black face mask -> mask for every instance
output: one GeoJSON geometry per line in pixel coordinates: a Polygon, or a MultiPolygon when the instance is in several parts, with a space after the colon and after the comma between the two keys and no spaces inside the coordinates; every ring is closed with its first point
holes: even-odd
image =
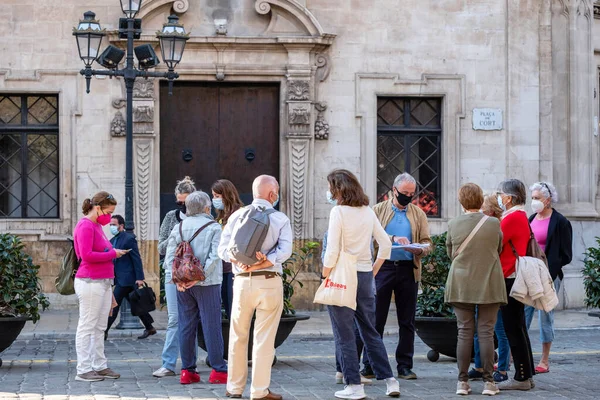
{"type": "Polygon", "coordinates": [[[179,209],[181,213],[186,214],[186,206],[184,202],[182,203],[177,203],[179,209]]]}
{"type": "Polygon", "coordinates": [[[412,196],[408,196],[403,194],[399,192],[395,192],[395,196],[396,200],[400,206],[405,207],[412,201],[412,196]]]}

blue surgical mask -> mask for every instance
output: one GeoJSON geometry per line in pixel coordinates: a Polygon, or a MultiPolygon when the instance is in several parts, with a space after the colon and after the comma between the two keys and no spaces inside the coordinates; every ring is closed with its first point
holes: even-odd
{"type": "Polygon", "coordinates": [[[216,210],[223,210],[224,208],[223,199],[221,198],[213,198],[212,202],[213,206],[216,210]]]}
{"type": "Polygon", "coordinates": [[[119,233],[119,229],[118,226],[112,225],[110,227],[110,231],[113,236],[115,236],[119,233]]]}
{"type": "Polygon", "coordinates": [[[326,196],[328,203],[329,203],[335,206],[337,205],[337,200],[332,198],[332,195],[330,191],[328,190],[327,189],[326,196]]]}
{"type": "Polygon", "coordinates": [[[503,204],[501,195],[498,195],[497,197],[497,201],[500,208],[504,211],[506,211],[506,206],[503,204]]]}
{"type": "Polygon", "coordinates": [[[278,204],[280,199],[279,194],[278,192],[277,197],[277,198],[273,204],[273,207],[276,207],[278,204]]]}

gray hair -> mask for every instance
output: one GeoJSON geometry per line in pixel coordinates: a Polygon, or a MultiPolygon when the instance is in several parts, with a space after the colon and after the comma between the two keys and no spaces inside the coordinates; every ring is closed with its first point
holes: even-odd
{"type": "Polygon", "coordinates": [[[411,183],[416,185],[416,181],[414,177],[408,173],[407,174],[406,172],[399,175],[395,178],[393,186],[397,187],[403,183],[411,183]]]}
{"type": "Polygon", "coordinates": [[[208,194],[202,191],[195,191],[187,196],[185,201],[186,209],[186,216],[192,216],[200,214],[205,213],[206,209],[211,206],[211,200],[208,194]]]}
{"type": "Polygon", "coordinates": [[[175,194],[176,196],[182,194],[190,194],[196,191],[196,186],[195,188],[194,182],[189,176],[185,176],[184,178],[176,183],[175,194]]]}
{"type": "Polygon", "coordinates": [[[520,180],[516,179],[508,179],[500,183],[498,187],[498,191],[503,194],[511,196],[511,202],[513,206],[524,205],[526,202],[526,189],[524,184],[520,180]]]}
{"type": "Polygon", "coordinates": [[[558,203],[558,194],[556,188],[551,183],[545,182],[536,182],[530,187],[530,191],[539,191],[545,199],[550,198],[552,203],[558,203]]]}

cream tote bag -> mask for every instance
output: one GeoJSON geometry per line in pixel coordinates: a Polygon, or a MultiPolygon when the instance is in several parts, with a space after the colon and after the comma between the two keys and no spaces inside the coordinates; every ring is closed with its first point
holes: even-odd
{"type": "Polygon", "coordinates": [[[344,232],[342,223],[342,245],[339,257],[335,266],[331,271],[329,277],[322,282],[315,295],[313,303],[346,307],[356,310],[357,282],[357,256],[346,253],[344,243],[343,234],[344,232]]]}

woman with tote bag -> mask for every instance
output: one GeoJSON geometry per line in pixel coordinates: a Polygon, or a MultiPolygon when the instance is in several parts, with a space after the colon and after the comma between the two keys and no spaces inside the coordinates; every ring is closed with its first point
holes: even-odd
{"type": "Polygon", "coordinates": [[[391,242],[372,210],[368,207],[369,201],[357,179],[352,173],[346,170],[334,170],[328,175],[329,191],[328,195],[338,203],[331,211],[328,232],[328,244],[324,259],[323,276],[324,280],[315,297],[315,302],[328,305],[336,345],[341,351],[343,375],[347,385],[345,389],[334,393],[337,398],[358,400],[366,397],[359,373],[359,362],[355,339],[354,326],[356,320],[368,355],[378,380],[385,379],[387,386],[386,395],[396,397],[400,395],[398,382],[393,376],[384,344],[375,327],[375,303],[374,276],[391,252],[391,242]],[[375,263],[372,262],[371,243],[373,236],[380,246],[375,263]]]}

